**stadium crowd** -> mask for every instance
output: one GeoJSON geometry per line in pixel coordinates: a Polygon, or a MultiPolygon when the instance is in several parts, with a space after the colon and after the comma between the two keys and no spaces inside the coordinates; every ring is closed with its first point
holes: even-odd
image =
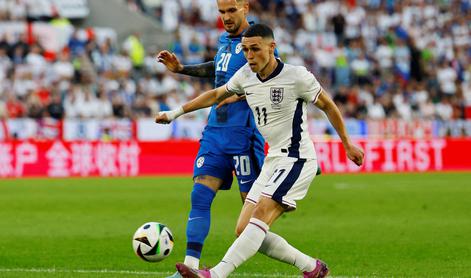
{"type": "MultiPolygon", "coordinates": [[[[304,65],[316,75],[323,86],[330,92],[346,117],[362,119],[470,119],[471,111],[471,0],[446,0],[440,1],[418,0],[399,1],[363,0],[333,1],[309,0],[251,0],[250,20],[267,23],[274,28],[280,56],[287,63],[304,65]]],[[[212,81],[191,78],[171,73],[154,59],[158,49],[144,49],[137,32],[121,44],[112,39],[98,40],[92,31],[75,28],[66,47],[57,53],[49,53],[30,35],[12,36],[0,30],[0,119],[25,117],[40,118],[49,116],[58,119],[66,117],[91,118],[128,118],[151,117],[159,111],[175,107],[200,92],[212,88],[212,81]]],[[[198,63],[213,59],[219,34],[223,31],[218,15],[216,1],[198,0],[171,0],[151,1],[153,6],[146,5],[145,0],[125,0],[131,10],[151,16],[161,23],[165,30],[175,34],[175,40],[167,48],[176,53],[183,63],[198,63]]],[[[0,0],[0,22],[63,21],[53,11],[46,17],[31,12],[38,10],[31,7],[31,0],[0,0]]],[[[318,117],[317,112],[310,110],[310,117],[318,117]]],[[[192,117],[206,118],[204,114],[197,114],[192,117]]]]}

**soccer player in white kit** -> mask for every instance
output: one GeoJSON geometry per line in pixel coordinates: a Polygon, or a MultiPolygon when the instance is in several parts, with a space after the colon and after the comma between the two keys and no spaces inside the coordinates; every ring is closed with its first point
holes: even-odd
{"type": "Polygon", "coordinates": [[[320,260],[307,256],[292,246],[280,236],[270,232],[269,228],[277,218],[285,212],[296,209],[296,201],[303,199],[306,195],[309,187],[316,174],[318,164],[313,143],[308,133],[306,111],[307,104],[312,103],[325,112],[341,139],[348,158],[359,166],[363,163],[364,152],[353,144],[347,134],[343,120],[339,110],[314,77],[305,67],[284,64],[274,56],[275,44],[272,30],[268,26],[261,24],[254,24],[243,34],[242,49],[248,62],[232,77],[226,85],[204,93],[176,110],[160,112],[156,119],[156,123],[168,123],[179,116],[217,103],[235,94],[245,97],[254,115],[257,127],[270,147],[260,174],[249,192],[238,220],[237,229],[238,237],[229,249],[221,262],[210,270],[195,270],[179,263],[177,269],[183,277],[221,278],[226,277],[258,251],[278,260],[297,266],[303,273],[304,278],[318,278],[327,276],[329,271],[326,264],[320,260]]]}

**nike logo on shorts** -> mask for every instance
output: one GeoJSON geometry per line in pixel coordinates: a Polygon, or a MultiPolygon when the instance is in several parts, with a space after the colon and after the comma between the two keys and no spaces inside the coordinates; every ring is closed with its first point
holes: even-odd
{"type": "Polygon", "coordinates": [[[250,182],[253,180],[248,180],[246,181],[242,180],[241,179],[240,184],[245,184],[250,182]]]}

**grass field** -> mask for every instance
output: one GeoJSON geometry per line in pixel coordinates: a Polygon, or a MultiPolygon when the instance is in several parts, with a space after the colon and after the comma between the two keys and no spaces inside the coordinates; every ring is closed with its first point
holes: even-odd
{"type": "MultiPolygon", "coordinates": [[[[174,271],[174,263],[183,259],[185,244],[185,228],[192,182],[188,177],[178,178],[43,179],[0,180],[0,277],[164,277],[174,271]],[[134,255],[131,245],[131,238],[137,227],[148,221],[157,221],[167,224],[174,233],[176,243],[174,251],[168,260],[156,264],[143,262],[134,255]]],[[[328,263],[333,277],[471,277],[471,173],[436,174],[325,175],[316,179],[307,197],[298,204],[298,211],[284,216],[272,227],[273,231],[283,236],[295,246],[309,254],[320,257],[328,263]]],[[[212,229],[203,252],[203,264],[214,265],[220,260],[234,239],[234,226],[241,205],[237,190],[219,193],[214,203],[212,229]]],[[[294,268],[258,254],[236,271],[233,277],[299,277],[299,272],[294,268]]]]}

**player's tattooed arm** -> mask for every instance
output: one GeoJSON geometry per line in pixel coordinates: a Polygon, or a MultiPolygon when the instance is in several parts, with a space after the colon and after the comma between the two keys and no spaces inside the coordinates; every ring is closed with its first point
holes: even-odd
{"type": "Polygon", "coordinates": [[[224,105],[240,101],[246,100],[246,96],[245,95],[241,95],[241,96],[234,94],[236,95],[234,95],[223,100],[219,102],[216,108],[217,109],[218,109],[224,105]]]}
{"type": "Polygon", "coordinates": [[[175,73],[178,73],[196,77],[215,77],[215,70],[214,61],[211,61],[199,64],[191,65],[182,65],[181,63],[175,54],[165,50],[160,52],[159,52],[156,58],[159,62],[163,64],[171,71],[175,73]]]}
{"type": "MultiPolygon", "coordinates": [[[[234,98],[232,102],[233,102],[239,99],[239,96],[235,95],[234,93],[227,90],[226,86],[224,86],[225,89],[223,93],[222,89],[220,93],[218,96],[217,102],[219,103],[223,103],[225,100],[231,98],[229,97],[233,97],[234,98]]],[[[219,108],[219,105],[218,106],[219,108]]]]}
{"type": "Polygon", "coordinates": [[[209,61],[209,62],[193,65],[184,65],[180,72],[179,73],[191,76],[198,77],[214,77],[215,75],[215,70],[214,61],[209,61]]]}

